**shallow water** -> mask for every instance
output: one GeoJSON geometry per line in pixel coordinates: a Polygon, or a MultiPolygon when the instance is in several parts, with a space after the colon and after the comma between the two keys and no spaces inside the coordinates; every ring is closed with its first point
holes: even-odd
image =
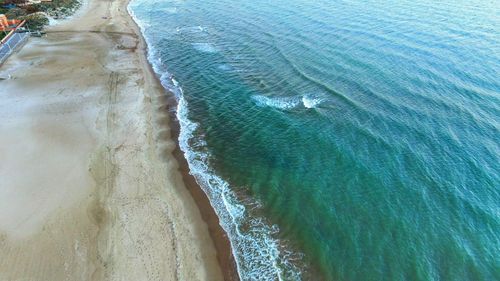
{"type": "Polygon", "coordinates": [[[150,58],[165,87],[173,91],[179,99],[178,116],[181,126],[180,143],[192,171],[208,195],[231,241],[241,277],[245,280],[500,280],[500,133],[500,11],[498,1],[323,1],[292,0],[258,1],[223,0],[204,1],[133,0],[129,7],[145,34],[150,50],[150,58]]]}

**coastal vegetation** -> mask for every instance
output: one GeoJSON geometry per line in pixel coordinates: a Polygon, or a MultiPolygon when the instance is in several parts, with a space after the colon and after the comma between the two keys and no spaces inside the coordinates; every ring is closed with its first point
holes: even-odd
{"type": "Polygon", "coordinates": [[[57,19],[66,17],[74,13],[81,5],[80,1],[76,0],[53,0],[50,2],[42,2],[37,5],[40,11],[41,11],[52,17],[57,19]]]}
{"type": "Polygon", "coordinates": [[[21,20],[26,20],[26,23],[28,27],[32,30],[36,30],[36,31],[44,29],[42,28],[50,22],[43,12],[37,12],[20,17],[21,20]]]}
{"type": "MultiPolygon", "coordinates": [[[[42,1],[24,0],[0,0],[0,14],[5,14],[10,19],[26,20],[26,26],[31,30],[37,31],[43,29],[43,27],[49,23],[49,17],[55,19],[64,18],[70,15],[82,5],[78,0],[46,0],[42,1]]],[[[0,38],[6,35],[2,34],[0,38]]]]}

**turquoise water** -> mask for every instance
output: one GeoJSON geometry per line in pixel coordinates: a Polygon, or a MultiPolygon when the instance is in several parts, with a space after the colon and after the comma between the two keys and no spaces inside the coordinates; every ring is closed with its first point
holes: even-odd
{"type": "Polygon", "coordinates": [[[134,0],[129,8],[142,28],[150,49],[150,58],[165,87],[175,93],[179,101],[177,116],[181,124],[180,144],[189,162],[191,171],[208,195],[232,243],[240,277],[247,280],[500,280],[500,3],[496,1],[327,1],[290,0],[256,1],[226,0],[202,1],[134,0]]]}

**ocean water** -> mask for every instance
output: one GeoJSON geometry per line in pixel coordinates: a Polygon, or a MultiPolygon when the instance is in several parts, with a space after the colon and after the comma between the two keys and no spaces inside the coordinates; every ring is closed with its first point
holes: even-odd
{"type": "Polygon", "coordinates": [[[500,4],[497,0],[467,1],[418,1],[254,0],[133,0],[129,8],[144,33],[149,49],[149,57],[164,86],[178,98],[177,116],[181,125],[180,145],[189,163],[191,171],[207,194],[229,236],[241,280],[500,280],[500,4]]]}

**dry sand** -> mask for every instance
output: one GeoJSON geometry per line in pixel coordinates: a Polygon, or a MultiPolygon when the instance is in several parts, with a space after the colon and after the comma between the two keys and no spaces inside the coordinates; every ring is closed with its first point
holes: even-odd
{"type": "Polygon", "coordinates": [[[0,83],[0,280],[223,280],[214,246],[199,210],[184,185],[177,162],[171,154],[176,145],[171,136],[164,92],[151,72],[144,55],[145,46],[126,10],[127,0],[104,1],[91,0],[75,18],[50,28],[46,37],[30,39],[23,49],[9,58],[0,68],[0,77],[12,77],[0,83]]]}

